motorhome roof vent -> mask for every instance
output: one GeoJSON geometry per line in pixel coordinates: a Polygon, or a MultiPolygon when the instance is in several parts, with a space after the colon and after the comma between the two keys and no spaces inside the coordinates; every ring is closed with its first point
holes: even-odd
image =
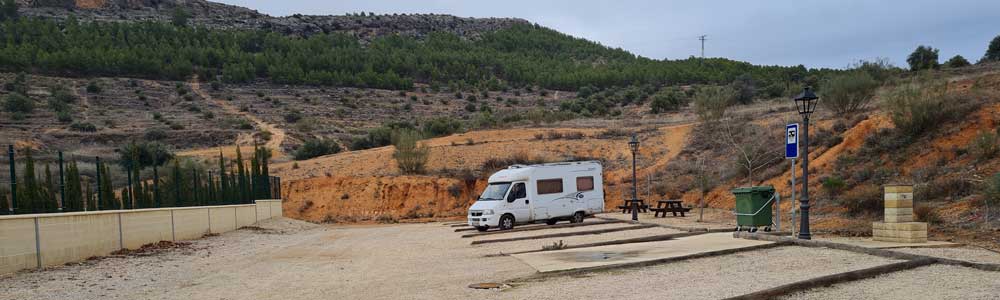
{"type": "Polygon", "coordinates": [[[517,169],[526,167],[525,165],[519,164],[514,164],[516,165],[512,165],[507,168],[509,169],[517,169]]]}

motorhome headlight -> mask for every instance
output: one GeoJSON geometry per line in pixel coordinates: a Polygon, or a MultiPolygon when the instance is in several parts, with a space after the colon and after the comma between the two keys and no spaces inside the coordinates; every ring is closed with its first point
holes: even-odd
{"type": "Polygon", "coordinates": [[[483,215],[492,215],[494,214],[494,210],[490,209],[485,209],[487,210],[483,210],[483,215]]]}

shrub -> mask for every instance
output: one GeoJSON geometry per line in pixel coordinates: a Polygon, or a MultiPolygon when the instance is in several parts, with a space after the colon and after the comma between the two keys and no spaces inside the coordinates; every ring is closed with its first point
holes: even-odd
{"type": "Polygon", "coordinates": [[[744,105],[752,103],[756,90],[755,83],[752,77],[748,74],[743,74],[734,79],[730,86],[734,92],[735,97],[734,98],[735,102],[744,105]]]}
{"type": "Polygon", "coordinates": [[[6,96],[3,104],[4,110],[8,112],[15,113],[29,114],[33,112],[35,108],[35,104],[33,100],[19,93],[13,93],[6,96]]]}
{"type": "Polygon", "coordinates": [[[989,131],[984,131],[979,133],[971,143],[969,151],[977,160],[983,161],[995,158],[1000,152],[1000,140],[995,132],[989,131]]]}
{"type": "Polygon", "coordinates": [[[655,94],[651,103],[651,113],[656,114],[669,111],[675,111],[687,104],[687,96],[678,89],[670,88],[661,91],[655,94]]]}
{"type": "Polygon", "coordinates": [[[284,116],[285,121],[289,123],[296,123],[301,120],[303,116],[302,116],[301,112],[297,111],[288,111],[284,116]]]}
{"type": "Polygon", "coordinates": [[[154,141],[161,140],[167,138],[167,132],[162,129],[156,128],[152,128],[147,130],[144,134],[144,139],[148,141],[154,141]]]}
{"type": "Polygon", "coordinates": [[[477,109],[477,107],[472,103],[467,103],[464,108],[466,112],[475,112],[477,109]]]}
{"type": "Polygon", "coordinates": [[[631,135],[630,131],[620,128],[609,128],[597,134],[597,138],[607,139],[621,137],[626,137],[631,135]]]}
{"type": "Polygon", "coordinates": [[[827,195],[834,197],[838,196],[843,190],[846,186],[846,182],[842,179],[834,176],[835,177],[827,177],[821,180],[822,186],[827,195]]]}
{"type": "Polygon", "coordinates": [[[462,123],[452,118],[444,117],[439,117],[426,122],[423,124],[422,129],[425,135],[429,137],[437,137],[450,135],[462,131],[462,123]]]}
{"type": "Polygon", "coordinates": [[[570,140],[574,140],[583,139],[585,135],[581,132],[569,132],[564,135],[564,138],[570,140]]]}
{"type": "Polygon", "coordinates": [[[95,81],[90,81],[86,87],[86,91],[89,93],[94,94],[100,94],[103,90],[101,86],[95,81]]]}
{"type": "Polygon", "coordinates": [[[934,225],[940,224],[943,222],[943,218],[939,214],[938,210],[926,204],[919,204],[914,207],[913,211],[915,219],[920,222],[925,222],[934,225]]]}
{"type": "Polygon", "coordinates": [[[870,74],[863,72],[855,71],[831,76],[823,85],[823,99],[820,103],[825,107],[839,114],[851,113],[864,108],[871,102],[878,87],[879,83],[870,74]]]}
{"type": "Polygon", "coordinates": [[[907,61],[910,66],[911,70],[937,69],[939,67],[938,58],[939,50],[929,46],[920,45],[908,56],[907,61]]]}
{"type": "Polygon", "coordinates": [[[884,108],[889,112],[891,119],[899,131],[907,137],[916,137],[937,126],[957,116],[960,112],[959,108],[968,103],[959,103],[960,99],[956,99],[946,94],[946,86],[942,84],[929,82],[925,83],[914,83],[902,85],[884,94],[885,104],[884,108]]]}
{"type": "Polygon", "coordinates": [[[70,125],[70,130],[82,132],[96,132],[97,130],[96,126],[94,124],[87,122],[78,122],[70,125]]]}
{"type": "Polygon", "coordinates": [[[175,123],[171,124],[170,124],[169,128],[173,130],[183,130],[185,127],[183,125],[175,123]]]}
{"type": "Polygon", "coordinates": [[[914,198],[924,201],[955,199],[961,198],[971,194],[975,191],[975,187],[973,183],[965,179],[954,177],[935,177],[925,184],[916,186],[914,198]]]}
{"type": "Polygon", "coordinates": [[[531,157],[527,152],[520,151],[522,152],[516,152],[510,156],[501,158],[499,157],[493,157],[484,161],[480,167],[480,171],[484,173],[491,173],[508,167],[512,165],[528,165],[544,163],[544,160],[531,157]]]}
{"type": "Polygon", "coordinates": [[[984,61],[1000,61],[1000,34],[994,38],[990,42],[987,50],[983,58],[984,61]]]}
{"type": "Polygon", "coordinates": [[[425,172],[425,168],[429,154],[429,149],[425,146],[420,144],[421,134],[413,130],[403,129],[393,135],[393,144],[396,148],[393,156],[397,163],[398,167],[403,174],[421,174],[425,172]]]}
{"type": "Polygon", "coordinates": [[[339,144],[337,144],[334,140],[326,139],[309,139],[300,148],[295,151],[293,155],[295,160],[304,160],[325,155],[338,153],[342,150],[339,144]]]}
{"type": "Polygon", "coordinates": [[[873,185],[863,185],[845,193],[840,197],[842,205],[847,209],[848,214],[855,216],[865,214],[879,215],[883,207],[882,198],[882,192],[880,187],[873,185]]]}
{"type": "Polygon", "coordinates": [[[562,139],[564,135],[562,133],[555,131],[550,131],[546,133],[546,138],[550,140],[562,139]]]}
{"type": "Polygon", "coordinates": [[[68,123],[72,122],[72,116],[71,112],[67,111],[63,110],[65,111],[61,111],[57,112],[56,117],[57,115],[57,120],[62,123],[68,123]]]}
{"type": "Polygon", "coordinates": [[[703,87],[695,95],[694,100],[695,110],[699,117],[704,121],[712,121],[720,119],[725,116],[725,112],[734,101],[736,94],[731,88],[725,87],[703,87]]]}
{"type": "Polygon", "coordinates": [[[950,68],[958,68],[965,67],[971,65],[969,61],[962,56],[960,55],[955,55],[955,56],[951,58],[947,61],[944,64],[945,67],[950,68]]]}

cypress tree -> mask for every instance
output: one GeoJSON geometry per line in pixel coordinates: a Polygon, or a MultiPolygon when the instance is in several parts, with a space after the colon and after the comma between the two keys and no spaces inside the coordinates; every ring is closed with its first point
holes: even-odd
{"type": "Polygon", "coordinates": [[[207,175],[207,192],[206,205],[214,205],[217,203],[218,199],[217,200],[216,186],[213,179],[211,170],[207,175]]]}
{"type": "Polygon", "coordinates": [[[44,198],[42,202],[42,211],[46,213],[52,213],[58,211],[58,201],[56,197],[57,193],[55,186],[53,182],[50,166],[47,163],[44,170],[45,174],[45,187],[46,191],[44,194],[44,198]]]}
{"type": "Polygon", "coordinates": [[[236,160],[238,181],[238,203],[245,203],[248,198],[248,187],[249,185],[247,175],[247,171],[243,163],[241,152],[239,146],[237,146],[236,156],[236,160]]]}
{"type": "Polygon", "coordinates": [[[68,166],[66,176],[66,191],[65,202],[63,205],[63,212],[69,212],[82,211],[84,206],[81,188],[81,179],[76,161],[72,161],[68,166]]]}
{"type": "Polygon", "coordinates": [[[22,181],[18,186],[18,200],[20,204],[17,213],[38,213],[42,212],[41,202],[39,190],[40,190],[35,173],[34,165],[34,161],[32,157],[30,148],[25,148],[25,165],[22,177],[22,181]]]}
{"type": "Polygon", "coordinates": [[[8,195],[9,191],[4,187],[0,187],[0,215],[8,214],[9,212],[9,200],[8,195]]]}
{"type": "Polygon", "coordinates": [[[91,186],[91,182],[88,180],[86,184],[85,197],[86,201],[86,205],[85,210],[88,211],[96,211],[98,207],[97,206],[96,200],[93,194],[91,186]]]}
{"type": "Polygon", "coordinates": [[[259,199],[269,199],[273,198],[271,195],[271,187],[269,171],[269,161],[271,154],[270,149],[262,148],[261,151],[261,175],[263,179],[263,193],[259,199]]]}
{"type": "Polygon", "coordinates": [[[227,204],[231,202],[227,174],[226,175],[225,160],[221,150],[220,148],[219,157],[219,174],[220,178],[219,191],[218,197],[217,204],[227,204]]]}
{"type": "Polygon", "coordinates": [[[100,203],[100,210],[116,210],[121,208],[120,203],[116,198],[113,191],[110,175],[109,168],[106,164],[102,164],[99,166],[99,170],[101,173],[101,190],[97,192],[101,193],[101,200],[104,202],[100,203]]]}
{"type": "Polygon", "coordinates": [[[250,190],[250,200],[257,199],[260,194],[260,188],[263,186],[260,182],[259,157],[260,151],[256,144],[255,144],[253,156],[251,160],[251,165],[250,174],[251,172],[250,183],[251,187],[250,190]]]}

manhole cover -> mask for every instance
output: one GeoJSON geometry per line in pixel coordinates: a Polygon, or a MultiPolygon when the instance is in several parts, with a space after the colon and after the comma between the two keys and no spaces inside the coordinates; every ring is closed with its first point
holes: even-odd
{"type": "Polygon", "coordinates": [[[500,289],[508,287],[508,285],[500,283],[477,283],[469,285],[469,288],[476,289],[500,289]]]}

